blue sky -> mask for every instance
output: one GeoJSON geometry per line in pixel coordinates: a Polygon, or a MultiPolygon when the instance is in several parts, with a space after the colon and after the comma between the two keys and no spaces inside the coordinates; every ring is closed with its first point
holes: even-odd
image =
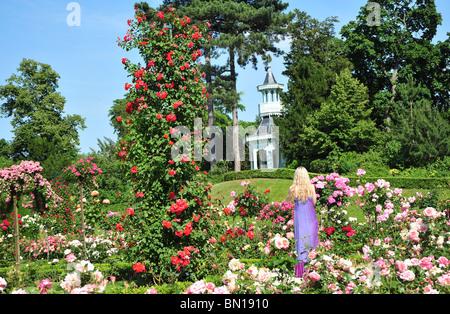
{"type": "MultiPolygon", "coordinates": [[[[79,114],[86,119],[87,129],[80,132],[81,152],[88,153],[90,148],[97,149],[97,139],[106,137],[116,139],[107,116],[114,100],[124,97],[124,85],[127,80],[127,75],[120,60],[130,54],[117,46],[117,37],[124,37],[128,28],[127,19],[133,18],[135,0],[106,0],[76,1],[81,7],[81,25],[72,27],[67,25],[67,17],[71,12],[66,10],[70,0],[15,0],[0,2],[0,31],[2,35],[2,43],[0,47],[0,85],[6,85],[5,80],[15,73],[23,58],[32,59],[39,62],[49,64],[61,77],[59,84],[59,91],[66,99],[65,113],[70,114],[79,114]]],[[[320,20],[336,15],[340,21],[336,26],[337,34],[343,25],[355,19],[361,7],[366,4],[367,0],[346,0],[342,1],[330,0],[300,0],[286,1],[290,3],[288,10],[297,8],[320,20]]],[[[247,111],[238,113],[240,120],[254,121],[261,97],[257,91],[257,85],[263,83],[265,76],[264,67],[261,63],[257,71],[250,65],[243,69],[239,68],[238,90],[244,93],[242,101],[247,111]]],[[[438,28],[437,40],[445,40],[446,33],[450,31],[450,0],[436,0],[437,9],[443,16],[443,25],[438,28]]],[[[272,70],[279,83],[286,84],[288,79],[281,74],[284,70],[283,59],[279,58],[272,61],[272,70]]],[[[12,139],[10,119],[0,118],[0,138],[12,139]]],[[[152,7],[158,7],[162,0],[147,0],[152,7]]]]}

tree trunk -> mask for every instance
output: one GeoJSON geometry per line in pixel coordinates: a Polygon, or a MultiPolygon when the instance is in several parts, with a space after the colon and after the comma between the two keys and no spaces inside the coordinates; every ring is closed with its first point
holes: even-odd
{"type": "MultiPolygon", "coordinates": [[[[234,164],[234,168],[235,172],[240,172],[241,170],[240,150],[239,131],[238,108],[238,104],[234,103],[232,106],[233,128],[233,146],[234,164]]],[[[233,89],[237,94],[237,82],[235,62],[235,56],[234,47],[230,47],[230,68],[231,76],[233,83],[233,89]]]]}
{"type": "Polygon", "coordinates": [[[14,194],[13,195],[13,201],[14,221],[14,229],[15,249],[15,257],[16,269],[19,274],[21,270],[20,259],[20,255],[19,234],[19,223],[17,203],[18,196],[14,194]]]}
{"type": "MultiPolygon", "coordinates": [[[[211,57],[211,47],[205,47],[204,52],[205,58],[206,74],[206,78],[207,92],[210,96],[207,101],[208,119],[208,126],[211,128],[214,124],[214,106],[211,95],[212,95],[212,90],[211,57]]],[[[215,134],[210,134],[210,140],[211,156],[215,156],[216,149],[215,144],[216,144],[215,139],[215,134]]],[[[217,161],[215,158],[211,159],[210,163],[211,171],[217,161]]]]}
{"type": "Polygon", "coordinates": [[[86,251],[85,232],[84,216],[83,203],[83,186],[80,182],[80,201],[81,219],[81,236],[83,248],[83,256],[86,261],[86,251]]]}

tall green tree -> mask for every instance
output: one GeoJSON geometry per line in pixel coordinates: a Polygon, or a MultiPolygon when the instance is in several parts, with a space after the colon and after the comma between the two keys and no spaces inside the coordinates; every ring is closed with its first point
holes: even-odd
{"type": "Polygon", "coordinates": [[[320,109],[313,112],[307,116],[304,124],[305,132],[301,137],[303,142],[309,144],[304,147],[305,152],[320,159],[324,159],[328,157],[338,156],[342,153],[353,151],[359,153],[367,152],[371,146],[378,142],[379,138],[379,133],[376,127],[375,122],[370,119],[371,109],[368,105],[368,92],[366,87],[356,79],[352,77],[351,71],[347,69],[341,72],[336,79],[336,84],[332,87],[330,97],[322,105],[320,109]]]}
{"type": "Polygon", "coordinates": [[[355,21],[350,22],[342,28],[341,34],[345,42],[346,55],[355,67],[354,71],[355,75],[363,84],[369,88],[370,102],[374,108],[373,115],[379,125],[382,125],[391,118],[391,112],[394,107],[398,84],[405,83],[408,74],[413,74],[417,81],[430,91],[430,99],[436,107],[441,107],[448,102],[448,87],[443,86],[444,82],[439,79],[442,72],[442,60],[444,56],[432,41],[442,20],[441,14],[437,12],[435,0],[381,0],[376,2],[380,5],[381,13],[380,26],[374,26],[367,22],[369,12],[366,6],[362,7],[355,21]]]}
{"type": "Polygon", "coordinates": [[[318,110],[330,95],[331,88],[336,82],[336,75],[345,69],[351,69],[352,65],[343,55],[343,43],[335,35],[334,25],[338,20],[334,17],[329,17],[322,21],[313,18],[303,11],[295,10],[295,18],[289,26],[288,31],[292,40],[290,52],[285,57],[286,70],[283,74],[289,77],[287,92],[282,94],[282,100],[284,108],[283,118],[275,120],[280,129],[280,139],[288,164],[295,161],[306,165],[313,157],[309,154],[305,154],[305,147],[309,144],[298,139],[305,133],[305,121],[307,116],[318,110]]]}
{"type": "Polygon", "coordinates": [[[6,80],[8,84],[0,87],[0,98],[4,100],[0,107],[0,113],[5,117],[12,118],[12,123],[14,136],[8,147],[10,157],[16,161],[29,160],[40,162],[44,169],[43,174],[50,177],[54,171],[59,172],[78,152],[79,138],[78,131],[85,128],[84,119],[77,115],[64,115],[65,98],[57,91],[59,75],[48,65],[24,58],[18,69],[18,74],[14,74],[6,80]]]}

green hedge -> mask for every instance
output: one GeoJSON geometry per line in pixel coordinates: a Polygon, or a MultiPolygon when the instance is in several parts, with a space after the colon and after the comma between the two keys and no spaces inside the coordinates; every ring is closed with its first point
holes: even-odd
{"type": "MultiPolygon", "coordinates": [[[[378,178],[372,177],[364,177],[364,180],[370,182],[375,182],[379,179],[383,179],[390,182],[391,186],[395,188],[416,189],[450,188],[450,178],[406,178],[393,176],[391,177],[378,178]]],[[[254,178],[286,179],[291,180],[293,179],[295,171],[294,169],[277,169],[274,171],[263,171],[259,170],[250,170],[238,172],[229,172],[224,175],[224,181],[246,180],[254,178]]],[[[357,185],[356,181],[362,178],[355,176],[344,176],[350,179],[352,185],[357,185]]],[[[310,173],[310,177],[314,177],[320,174],[316,173],[310,173]]]]}
{"type": "MultiPolygon", "coordinates": [[[[63,262],[55,265],[50,265],[45,261],[38,261],[27,264],[29,265],[21,265],[22,278],[26,279],[26,283],[31,284],[44,279],[50,279],[51,281],[56,282],[63,280],[65,276],[69,271],[67,269],[67,263],[63,262]]],[[[132,268],[133,264],[125,262],[116,262],[112,264],[106,263],[98,264],[94,264],[95,268],[102,272],[105,277],[115,276],[118,281],[130,281],[138,279],[132,268]]],[[[0,277],[7,278],[15,266],[11,266],[9,267],[0,267],[0,277]]]]}

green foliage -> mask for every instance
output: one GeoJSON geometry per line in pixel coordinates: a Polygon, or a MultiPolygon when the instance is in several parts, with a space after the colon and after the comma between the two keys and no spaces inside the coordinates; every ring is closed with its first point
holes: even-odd
{"type": "Polygon", "coordinates": [[[342,42],[335,37],[334,24],[338,20],[334,17],[328,18],[321,22],[312,18],[304,12],[295,10],[295,18],[290,24],[288,30],[292,38],[291,51],[285,56],[285,63],[287,70],[283,73],[289,77],[287,92],[282,94],[282,100],[284,108],[284,116],[274,122],[280,127],[280,138],[283,148],[283,152],[290,163],[296,160],[302,164],[309,163],[315,156],[316,152],[309,147],[310,141],[304,139],[305,131],[306,117],[321,107],[330,94],[331,88],[336,82],[336,75],[345,69],[351,69],[352,65],[341,54],[342,42]]]}
{"type": "MultiPolygon", "coordinates": [[[[416,84],[415,80],[410,76],[407,83],[399,86],[399,93],[401,98],[398,102],[393,115],[392,126],[391,144],[397,143],[402,147],[397,149],[393,157],[396,157],[397,163],[401,160],[404,166],[412,166],[419,167],[434,163],[440,158],[444,158],[450,154],[450,123],[443,119],[438,109],[432,107],[431,103],[423,96],[421,86],[416,84]]],[[[392,165],[392,160],[389,161],[392,165]]]]}
{"type": "Polygon", "coordinates": [[[372,116],[380,127],[384,124],[385,119],[390,117],[390,113],[393,108],[393,101],[396,97],[396,88],[398,84],[406,82],[408,74],[412,74],[416,79],[428,89],[434,106],[442,108],[448,103],[448,83],[445,87],[445,81],[441,80],[446,56],[442,52],[442,44],[435,45],[432,41],[442,20],[441,14],[437,12],[435,1],[414,1],[382,0],[378,2],[381,9],[381,21],[380,26],[370,26],[367,22],[368,11],[365,6],[362,7],[356,19],[343,26],[341,33],[345,43],[345,54],[354,65],[355,76],[369,89],[370,103],[374,108],[372,116]]]}
{"type": "Polygon", "coordinates": [[[0,98],[5,99],[4,103],[0,105],[0,113],[7,117],[12,117],[12,122],[14,137],[9,145],[7,153],[15,160],[32,160],[40,163],[44,168],[44,176],[51,177],[52,171],[58,171],[63,168],[67,161],[74,157],[77,151],[76,147],[79,143],[78,131],[85,129],[84,119],[77,115],[69,115],[63,116],[65,101],[64,97],[57,92],[59,75],[48,65],[37,62],[33,60],[23,59],[18,70],[19,74],[13,74],[7,81],[8,85],[0,86],[0,98]]]}
{"type": "Polygon", "coordinates": [[[318,156],[323,158],[328,156],[350,151],[361,152],[367,151],[378,139],[378,133],[375,124],[370,118],[371,109],[367,107],[368,101],[367,89],[357,80],[352,77],[349,70],[345,70],[340,73],[336,80],[336,84],[332,87],[330,96],[320,109],[307,116],[305,123],[305,132],[302,136],[302,142],[309,143],[309,148],[318,156]]]}

